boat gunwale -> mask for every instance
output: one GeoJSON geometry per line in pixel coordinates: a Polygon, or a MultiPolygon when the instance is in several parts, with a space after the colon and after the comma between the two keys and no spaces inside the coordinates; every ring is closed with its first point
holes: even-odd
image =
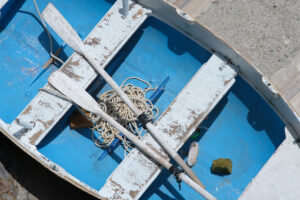
{"type": "MultiPolygon", "coordinates": [[[[156,9],[144,0],[138,0],[138,2],[154,11],[151,15],[162,21],[179,31],[212,53],[217,52],[229,59],[234,66],[239,66],[239,75],[265,100],[284,122],[294,138],[300,134],[300,121],[299,117],[287,98],[276,87],[270,80],[270,82],[278,93],[277,97],[272,96],[271,92],[266,87],[261,80],[264,76],[261,72],[248,58],[243,55],[227,41],[221,37],[215,32],[205,25],[196,19],[194,24],[190,24],[186,21],[182,24],[185,26],[198,26],[198,27],[206,37],[215,39],[215,45],[211,43],[201,41],[195,37],[194,38],[192,33],[188,31],[184,31],[183,28],[175,25],[169,21],[170,17],[166,19],[163,15],[159,15],[155,12],[158,10],[171,9],[171,15],[176,19],[185,20],[179,16],[176,11],[176,7],[170,3],[164,0],[156,1],[157,2],[150,1],[154,4],[160,4],[160,9],[156,9]],[[218,51],[211,47],[222,45],[223,49],[224,50],[218,51]]],[[[31,157],[38,162],[44,167],[48,169],[57,176],[70,183],[80,189],[97,198],[101,198],[97,192],[97,191],[86,185],[84,183],[75,181],[75,177],[65,175],[60,171],[53,169],[47,160],[41,156],[36,155],[33,150],[24,144],[6,131],[0,128],[0,131],[11,141],[31,157]]]]}

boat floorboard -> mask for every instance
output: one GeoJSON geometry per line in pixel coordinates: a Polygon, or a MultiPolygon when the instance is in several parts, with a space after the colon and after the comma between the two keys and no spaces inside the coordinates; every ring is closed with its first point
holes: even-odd
{"type": "MultiPolygon", "coordinates": [[[[161,139],[167,144],[177,151],[187,140],[199,125],[231,87],[235,81],[236,72],[231,65],[227,64],[225,60],[214,54],[207,63],[203,65],[190,81],[170,105],[160,117],[156,123],[156,126],[161,134],[161,139]]],[[[134,199],[138,199],[156,178],[162,170],[159,167],[143,154],[136,149],[134,149],[121,163],[107,180],[106,183],[99,192],[99,195],[104,198],[134,199]]],[[[163,156],[169,159],[167,156],[148,133],[142,140],[150,147],[157,149],[163,156]]]]}

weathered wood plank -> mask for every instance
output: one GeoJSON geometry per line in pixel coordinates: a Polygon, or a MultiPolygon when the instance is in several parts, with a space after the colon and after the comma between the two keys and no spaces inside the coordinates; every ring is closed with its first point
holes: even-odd
{"type": "MultiPolygon", "coordinates": [[[[125,19],[119,11],[122,7],[122,0],[118,0],[101,20],[87,37],[84,42],[87,49],[93,57],[100,61],[101,67],[105,67],[118,52],[131,36],[147,18],[147,15],[150,11],[137,4],[130,1],[130,9],[127,17],[125,19]]],[[[39,92],[36,96],[18,117],[26,121],[33,121],[35,125],[33,129],[25,133],[21,134],[15,135],[19,139],[30,146],[38,144],[70,108],[71,104],[52,95],[44,92],[39,92]]],[[[92,67],[88,64],[84,58],[75,52],[67,61],[60,70],[68,76],[76,81],[81,88],[86,89],[97,76],[92,67]]],[[[10,127],[11,132],[15,132],[20,129],[19,125],[14,121],[10,127]]],[[[48,83],[44,88],[53,89],[48,83]]]]}
{"type": "MultiPolygon", "coordinates": [[[[236,71],[222,59],[218,55],[213,55],[206,64],[204,64],[161,116],[155,124],[160,132],[163,141],[177,151],[183,145],[201,122],[215,106],[224,95],[228,91],[235,81],[236,71]]],[[[106,181],[106,183],[99,192],[99,195],[104,198],[131,199],[138,199],[159,174],[161,170],[159,167],[137,150],[135,148],[122,162],[106,181]]],[[[155,148],[165,157],[169,159],[168,157],[150,135],[147,133],[143,140],[150,148],[155,148]]]]}

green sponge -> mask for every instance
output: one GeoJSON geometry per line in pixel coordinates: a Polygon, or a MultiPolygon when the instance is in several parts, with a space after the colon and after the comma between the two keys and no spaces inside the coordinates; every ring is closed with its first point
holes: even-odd
{"type": "Polygon", "coordinates": [[[219,158],[221,159],[214,160],[211,168],[211,173],[219,175],[228,175],[232,173],[232,161],[229,159],[219,158]]]}

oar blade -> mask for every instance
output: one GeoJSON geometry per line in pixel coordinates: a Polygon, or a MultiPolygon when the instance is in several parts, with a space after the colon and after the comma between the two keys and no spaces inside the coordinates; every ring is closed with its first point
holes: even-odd
{"type": "Polygon", "coordinates": [[[60,71],[56,71],[49,77],[48,82],[59,91],[70,99],[75,103],[84,109],[88,111],[93,113],[98,114],[101,112],[100,108],[96,101],[92,98],[90,94],[84,90],[80,88],[76,82],[60,71]]]}
{"type": "Polygon", "coordinates": [[[76,51],[82,54],[83,52],[83,43],[79,36],[76,32],[72,27],[62,15],[55,7],[52,3],[49,3],[42,13],[42,15],[44,19],[49,25],[65,42],[67,44],[76,51]]]}

